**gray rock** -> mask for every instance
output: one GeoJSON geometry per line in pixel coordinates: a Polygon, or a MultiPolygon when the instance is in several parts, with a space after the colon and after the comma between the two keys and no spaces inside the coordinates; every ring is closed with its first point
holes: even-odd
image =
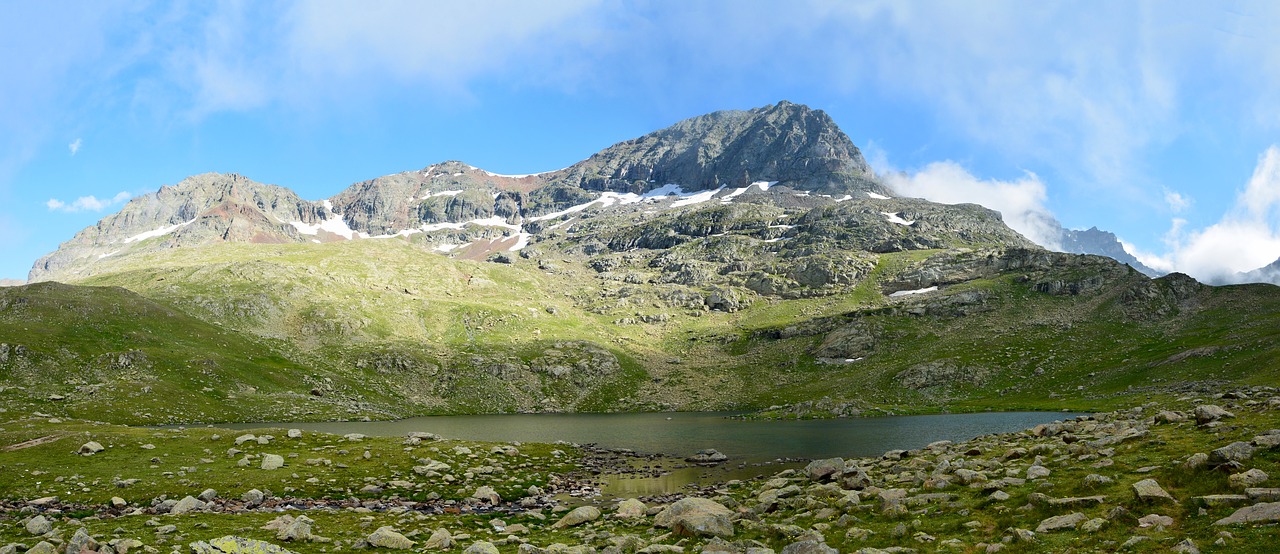
{"type": "Polygon", "coordinates": [[[282,468],[284,465],[284,459],[282,456],[274,454],[263,454],[260,469],[267,470],[273,470],[282,468]]]}
{"type": "Polygon", "coordinates": [[[98,543],[88,532],[84,527],[79,527],[76,531],[71,539],[67,542],[65,549],[65,554],[79,554],[84,551],[96,551],[98,548],[98,543]]]}
{"type": "Polygon", "coordinates": [[[105,450],[105,448],[99,443],[95,441],[90,441],[85,443],[78,449],[77,453],[81,455],[90,456],[105,450]]]}
{"type": "Polygon", "coordinates": [[[1176,502],[1174,498],[1168,493],[1153,479],[1144,479],[1133,484],[1132,488],[1137,499],[1142,502],[1176,502]]]}
{"type": "Polygon", "coordinates": [[[1197,469],[1206,466],[1208,463],[1209,458],[1208,454],[1202,453],[1195,453],[1188,457],[1188,459],[1184,462],[1183,466],[1188,469],[1197,469]]]}
{"type": "Polygon", "coordinates": [[[499,554],[499,550],[493,543],[485,541],[476,541],[464,550],[462,554],[499,554]]]}
{"type": "Polygon", "coordinates": [[[300,429],[291,429],[287,430],[287,437],[292,439],[301,438],[303,433],[300,429]]]}
{"type": "Polygon", "coordinates": [[[43,535],[52,531],[53,527],[51,522],[42,515],[36,515],[29,520],[25,526],[25,530],[32,535],[43,535]]]}
{"type": "Polygon", "coordinates": [[[265,496],[263,492],[257,489],[251,489],[242,495],[241,500],[246,503],[247,506],[254,507],[261,504],[265,500],[265,496]]]}
{"type": "Polygon", "coordinates": [[[205,489],[196,497],[200,500],[206,502],[210,502],[217,498],[218,494],[216,490],[212,489],[205,489]]]}
{"type": "Polygon", "coordinates": [[[720,463],[728,460],[727,456],[714,449],[705,449],[699,451],[692,456],[686,458],[686,461],[697,463],[720,463]]]}
{"type": "Polygon", "coordinates": [[[838,550],[832,548],[824,543],[817,540],[805,540],[789,544],[783,548],[782,554],[838,554],[838,550]]]}
{"type": "Polygon", "coordinates": [[[841,458],[829,458],[831,459],[816,460],[808,464],[804,470],[810,479],[816,481],[829,481],[835,479],[836,476],[844,472],[846,465],[845,461],[841,458]]]}
{"type": "Polygon", "coordinates": [[[562,528],[580,525],[601,518],[601,511],[597,508],[593,506],[582,506],[572,510],[551,527],[558,528],[562,528]]]}
{"type": "Polygon", "coordinates": [[[689,497],[680,500],[667,507],[655,516],[654,523],[657,527],[669,528],[678,535],[699,536],[712,536],[727,538],[735,534],[731,519],[733,512],[721,504],[708,499],[689,497]]]}
{"type": "Polygon", "coordinates": [[[647,507],[644,502],[631,498],[620,501],[614,514],[614,518],[625,519],[637,519],[646,516],[647,507]]]}
{"type": "Polygon", "coordinates": [[[1280,502],[1265,502],[1238,509],[1228,517],[1217,520],[1214,524],[1220,526],[1244,523],[1275,522],[1280,521],[1280,502]]]}
{"type": "Polygon", "coordinates": [[[1090,518],[1079,512],[1075,512],[1065,515],[1055,516],[1042,520],[1036,528],[1036,533],[1042,533],[1067,529],[1073,529],[1090,518]]]}
{"type": "Polygon", "coordinates": [[[442,550],[451,548],[454,543],[450,534],[445,528],[437,528],[430,536],[423,546],[426,550],[442,550]]]}
{"type": "Polygon", "coordinates": [[[191,496],[186,496],[171,507],[168,512],[171,515],[179,515],[195,511],[203,510],[205,507],[205,503],[191,496]]]}
{"type": "Polygon", "coordinates": [[[471,496],[471,498],[492,504],[499,504],[502,500],[500,496],[492,487],[486,486],[479,486],[471,496]]]}
{"type": "Polygon", "coordinates": [[[1200,554],[1200,551],[1195,543],[1190,538],[1186,538],[1173,547],[1172,552],[1184,554],[1200,554]]]}
{"type": "Polygon", "coordinates": [[[1139,528],[1155,527],[1158,531],[1172,526],[1174,521],[1172,517],[1156,514],[1149,514],[1138,519],[1139,528]]]}
{"type": "Polygon", "coordinates": [[[298,515],[279,529],[276,536],[278,540],[291,541],[308,541],[317,538],[313,533],[312,526],[315,521],[304,515],[298,515]]]}
{"type": "Polygon", "coordinates": [[[1207,424],[1225,418],[1236,417],[1232,413],[1216,405],[1200,405],[1195,408],[1195,418],[1197,423],[1201,425],[1207,424]]]}
{"type": "Polygon", "coordinates": [[[1249,442],[1238,441],[1214,450],[1209,454],[1208,463],[1214,466],[1222,465],[1231,462],[1243,462],[1249,460],[1254,455],[1254,448],[1249,442]]]}
{"type": "Polygon", "coordinates": [[[1049,469],[1039,465],[1031,465],[1026,472],[1026,479],[1033,480],[1047,477],[1052,473],[1049,469]]]}
{"type": "Polygon", "coordinates": [[[1230,488],[1241,489],[1251,488],[1268,480],[1269,475],[1256,467],[1245,472],[1231,475],[1228,479],[1230,488]]]}
{"type": "Polygon", "coordinates": [[[46,541],[41,541],[29,549],[28,548],[26,554],[57,554],[57,550],[54,545],[46,541]]]}
{"type": "Polygon", "coordinates": [[[293,554],[292,552],[277,545],[267,542],[236,536],[229,535],[210,540],[206,542],[202,541],[194,542],[190,544],[193,554],[293,554]]]}
{"type": "Polygon", "coordinates": [[[367,538],[370,545],[384,548],[399,549],[411,549],[416,543],[410,540],[390,526],[384,526],[379,528],[367,538]]]}

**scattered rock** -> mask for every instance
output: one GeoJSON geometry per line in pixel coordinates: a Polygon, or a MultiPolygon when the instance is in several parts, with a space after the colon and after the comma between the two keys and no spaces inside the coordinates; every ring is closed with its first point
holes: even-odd
{"type": "Polygon", "coordinates": [[[621,519],[637,519],[646,516],[647,507],[644,502],[636,499],[625,499],[618,504],[614,517],[621,519]]]}
{"type": "Polygon", "coordinates": [[[1234,489],[1244,489],[1253,487],[1268,480],[1268,474],[1258,469],[1254,468],[1242,473],[1233,474],[1228,478],[1229,486],[1234,489]]]}
{"type": "Polygon", "coordinates": [[[416,543],[410,540],[389,526],[384,526],[379,528],[366,539],[370,545],[386,548],[397,549],[411,549],[416,543]]]}
{"type": "Polygon", "coordinates": [[[1280,502],[1265,502],[1238,509],[1232,514],[1215,522],[1214,525],[1230,525],[1242,523],[1269,522],[1273,522],[1280,521],[1280,502]]]}
{"type": "Polygon", "coordinates": [[[702,464],[723,462],[728,460],[727,456],[714,449],[705,449],[699,451],[692,456],[686,458],[686,461],[702,464]]]}
{"type": "Polygon", "coordinates": [[[52,523],[46,519],[43,515],[36,515],[29,520],[25,526],[26,531],[33,535],[43,535],[52,531],[52,523]]]}
{"type": "Polygon", "coordinates": [[[499,554],[499,550],[493,543],[485,541],[476,541],[464,550],[462,554],[499,554]]]}
{"type": "Polygon", "coordinates": [[[1067,529],[1075,529],[1079,525],[1089,519],[1087,516],[1079,512],[1076,512],[1064,515],[1055,516],[1042,520],[1035,530],[1036,533],[1042,533],[1067,529]]]}
{"type": "Polygon", "coordinates": [[[562,528],[580,525],[597,519],[601,517],[601,511],[597,508],[593,506],[583,506],[574,509],[567,514],[553,525],[554,528],[562,528]]]}
{"type": "Polygon", "coordinates": [[[171,507],[168,513],[171,515],[179,515],[195,511],[203,510],[205,507],[205,503],[191,496],[186,496],[171,507]]]}
{"type": "Polygon", "coordinates": [[[1138,500],[1142,502],[1176,502],[1174,498],[1168,493],[1153,479],[1144,479],[1133,484],[1132,488],[1138,500]]]}
{"type": "Polygon", "coordinates": [[[77,453],[86,456],[90,456],[103,451],[106,447],[95,441],[90,441],[85,443],[78,449],[77,453]]]}
{"type": "Polygon", "coordinates": [[[1204,425],[1225,418],[1230,418],[1235,417],[1235,415],[1219,406],[1215,405],[1201,405],[1196,407],[1194,413],[1197,424],[1204,425]]]}
{"type": "Polygon", "coordinates": [[[731,519],[733,512],[721,504],[711,500],[693,497],[689,497],[679,500],[655,516],[654,523],[656,527],[671,528],[677,535],[730,537],[735,533],[731,519]]]}
{"type": "Polygon", "coordinates": [[[1226,464],[1230,462],[1243,462],[1249,460],[1254,455],[1254,448],[1249,442],[1238,441],[1214,450],[1209,454],[1208,461],[1210,465],[1217,466],[1226,464]]]}
{"type": "Polygon", "coordinates": [[[1158,530],[1162,530],[1173,525],[1173,518],[1171,517],[1157,514],[1151,514],[1139,518],[1138,523],[1140,528],[1154,527],[1158,530]]]}
{"type": "Polygon", "coordinates": [[[267,470],[273,470],[278,469],[284,466],[284,459],[282,456],[274,454],[263,454],[260,469],[267,470]]]}
{"type": "Polygon", "coordinates": [[[190,544],[193,554],[293,554],[292,552],[277,545],[263,541],[228,535],[205,542],[201,541],[190,544]]]}

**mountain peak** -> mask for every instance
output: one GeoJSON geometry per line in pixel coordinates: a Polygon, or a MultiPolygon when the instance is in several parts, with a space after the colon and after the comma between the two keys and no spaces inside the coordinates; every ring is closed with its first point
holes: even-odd
{"type": "Polygon", "coordinates": [[[721,187],[742,187],[756,181],[776,182],[796,189],[829,194],[847,194],[857,192],[890,193],[875,178],[860,151],[827,114],[804,105],[783,101],[745,111],[737,110],[720,111],[683,120],[671,126],[613,146],[551,177],[551,182],[591,190],[642,193],[669,184],[678,184],[686,190],[706,190],[721,187]]]}

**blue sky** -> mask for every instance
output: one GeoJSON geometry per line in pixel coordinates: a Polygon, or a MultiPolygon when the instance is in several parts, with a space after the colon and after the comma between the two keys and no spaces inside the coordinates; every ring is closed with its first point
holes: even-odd
{"type": "Polygon", "coordinates": [[[219,170],[289,187],[311,200],[327,197],[358,181],[455,158],[501,174],[560,169],[612,144],[709,111],[757,107],[785,99],[826,110],[900,192],[946,202],[973,201],[999,209],[1016,229],[1045,242],[1044,220],[1054,218],[1070,229],[1095,226],[1115,232],[1148,264],[1203,277],[1258,267],[1280,258],[1280,37],[1280,5],[1273,2],[900,2],[808,1],[638,2],[576,0],[559,2],[33,2],[5,1],[0,34],[0,278],[24,278],[34,260],[136,196],[197,173],[219,170]]]}

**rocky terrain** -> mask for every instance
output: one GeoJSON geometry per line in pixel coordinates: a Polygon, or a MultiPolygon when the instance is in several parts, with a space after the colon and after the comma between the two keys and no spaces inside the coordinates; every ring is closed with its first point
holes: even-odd
{"type": "Polygon", "coordinates": [[[0,497],[0,548],[12,553],[172,551],[213,552],[326,552],[346,549],[485,552],[1094,552],[1273,552],[1274,526],[1280,519],[1280,494],[1271,477],[1280,471],[1280,395],[1270,386],[1211,393],[1189,388],[1178,399],[1046,424],[1021,432],[934,443],[915,450],[893,450],[875,458],[816,460],[803,467],[661,497],[603,498],[569,478],[588,453],[572,445],[482,444],[452,441],[424,432],[397,438],[323,435],[283,429],[240,432],[212,429],[137,429],[32,416],[0,424],[0,497]]]}

